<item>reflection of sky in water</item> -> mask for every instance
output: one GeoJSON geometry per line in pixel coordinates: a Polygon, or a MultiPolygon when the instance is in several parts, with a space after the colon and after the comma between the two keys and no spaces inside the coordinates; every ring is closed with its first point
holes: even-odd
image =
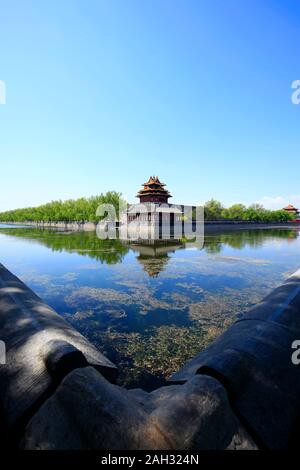
{"type": "Polygon", "coordinates": [[[142,384],[149,387],[149,377],[162,377],[172,372],[232,322],[238,314],[258,301],[290,274],[300,267],[300,240],[298,231],[272,230],[226,232],[206,235],[204,249],[188,248],[180,244],[162,247],[125,245],[118,241],[103,242],[97,239],[94,233],[66,233],[26,228],[0,229],[0,261],[25,282],[38,294],[115,361],[123,366],[122,381],[130,385],[142,384]]]}

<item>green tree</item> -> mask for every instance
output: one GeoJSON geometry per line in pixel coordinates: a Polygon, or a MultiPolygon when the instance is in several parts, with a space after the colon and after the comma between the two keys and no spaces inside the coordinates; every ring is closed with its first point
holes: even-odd
{"type": "Polygon", "coordinates": [[[0,213],[0,220],[3,222],[80,222],[96,222],[100,219],[96,215],[97,207],[102,203],[113,204],[118,214],[119,206],[119,198],[121,198],[121,194],[114,191],[109,191],[109,192],[88,198],[71,199],[64,201],[58,200],[36,207],[23,208],[0,213]]]}
{"type": "Polygon", "coordinates": [[[225,219],[238,220],[243,220],[243,217],[246,210],[247,209],[245,205],[241,204],[235,204],[233,205],[227,209],[225,209],[222,211],[222,215],[225,219]]]}
{"type": "Polygon", "coordinates": [[[205,203],[204,208],[205,220],[215,221],[216,220],[221,220],[222,218],[222,212],[224,208],[220,202],[214,199],[211,199],[205,203]]]}

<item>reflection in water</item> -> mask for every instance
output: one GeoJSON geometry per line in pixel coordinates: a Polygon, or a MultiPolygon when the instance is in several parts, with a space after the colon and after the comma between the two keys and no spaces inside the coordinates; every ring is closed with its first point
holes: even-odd
{"type": "Polygon", "coordinates": [[[247,247],[256,248],[262,247],[266,243],[270,243],[270,241],[278,239],[294,240],[298,238],[299,234],[298,230],[290,229],[259,229],[257,230],[246,230],[228,231],[224,233],[217,233],[206,234],[204,244],[204,249],[209,253],[220,253],[226,245],[237,250],[241,250],[247,247]]]}
{"type": "MultiPolygon", "coordinates": [[[[119,240],[102,240],[98,238],[94,232],[69,232],[61,230],[30,228],[1,228],[0,224],[0,233],[23,238],[46,246],[54,251],[76,252],[80,255],[87,256],[103,263],[110,264],[120,263],[130,249],[140,254],[137,259],[145,266],[145,271],[148,272],[146,260],[155,260],[161,258],[161,263],[162,269],[159,269],[157,274],[163,269],[163,265],[166,264],[169,258],[169,253],[172,253],[181,248],[191,247],[198,248],[197,243],[186,243],[177,241],[154,241],[156,242],[138,241],[126,242],[119,240]]],[[[285,239],[288,241],[296,240],[299,236],[299,231],[295,229],[262,229],[260,230],[245,230],[227,231],[224,233],[216,231],[206,233],[205,238],[204,245],[199,248],[209,253],[221,253],[225,246],[241,250],[247,247],[258,248],[273,240],[279,239],[285,239]]],[[[153,275],[151,268],[148,275],[153,275]]]]}
{"type": "Polygon", "coordinates": [[[299,231],[290,229],[238,230],[231,232],[214,231],[206,233],[204,247],[182,242],[126,243],[119,240],[99,240],[94,232],[66,232],[25,227],[27,228],[0,228],[0,261],[21,278],[46,301],[95,344],[120,367],[120,382],[130,387],[141,386],[150,389],[164,382],[165,378],[175,371],[225,329],[243,311],[258,301],[287,276],[299,268],[299,231]]]}
{"type": "Polygon", "coordinates": [[[142,244],[141,242],[135,243],[131,243],[130,246],[133,251],[138,253],[137,260],[143,267],[144,271],[151,277],[156,277],[164,270],[167,265],[170,258],[169,254],[175,253],[176,250],[183,248],[184,245],[181,243],[170,242],[168,243],[164,242],[162,243],[148,244],[146,243],[142,244]]]}
{"type": "Polygon", "coordinates": [[[70,232],[62,230],[31,228],[16,228],[2,229],[0,225],[0,234],[2,233],[44,245],[54,251],[60,252],[65,251],[69,253],[75,252],[80,255],[89,257],[102,263],[113,264],[119,263],[128,252],[128,248],[119,240],[102,240],[98,238],[94,232],[70,232]]]}

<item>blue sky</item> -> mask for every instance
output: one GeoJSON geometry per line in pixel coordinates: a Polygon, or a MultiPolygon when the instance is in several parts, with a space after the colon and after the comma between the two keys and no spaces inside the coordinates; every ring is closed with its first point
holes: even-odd
{"type": "Polygon", "coordinates": [[[291,103],[291,83],[300,78],[299,46],[300,42],[300,2],[296,0],[102,0],[0,1],[1,24],[0,33],[0,79],[6,83],[6,105],[0,105],[0,141],[1,187],[0,210],[43,203],[53,199],[88,196],[112,189],[120,191],[132,201],[141,184],[153,173],[166,182],[175,203],[198,203],[214,197],[226,203],[264,201],[268,207],[279,207],[288,202],[300,205],[300,161],[299,157],[300,123],[300,107],[291,103]]]}

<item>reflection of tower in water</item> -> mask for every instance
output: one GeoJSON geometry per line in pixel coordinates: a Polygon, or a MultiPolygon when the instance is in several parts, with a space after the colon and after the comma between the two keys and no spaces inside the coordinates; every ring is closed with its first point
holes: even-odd
{"type": "Polygon", "coordinates": [[[180,243],[158,244],[151,244],[131,243],[130,248],[134,251],[138,253],[137,260],[142,265],[145,272],[151,277],[157,277],[166,267],[170,259],[169,254],[175,253],[176,250],[184,248],[184,244],[180,243]]]}

